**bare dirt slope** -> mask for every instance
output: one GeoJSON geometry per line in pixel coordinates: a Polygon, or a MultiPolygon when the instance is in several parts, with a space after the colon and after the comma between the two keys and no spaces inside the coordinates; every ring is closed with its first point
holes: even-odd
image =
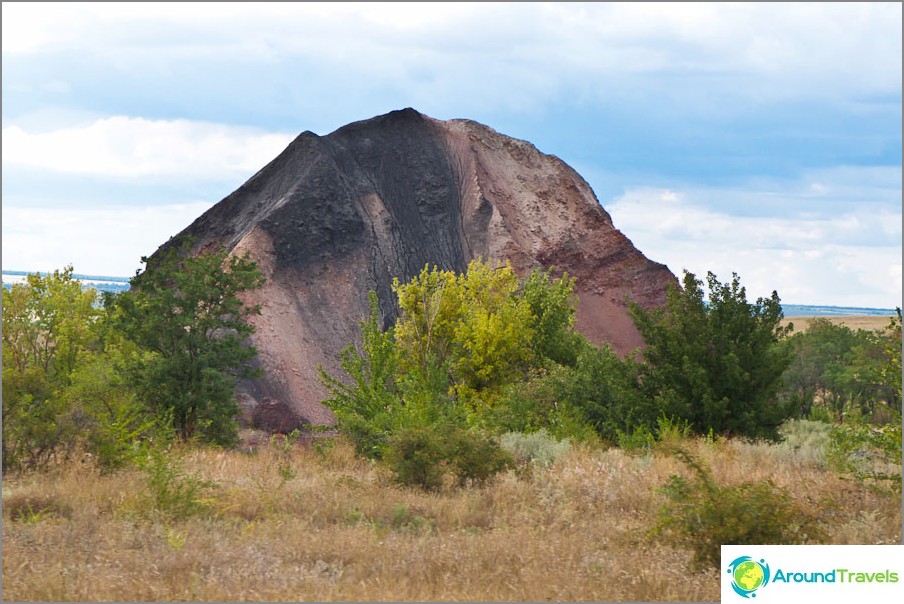
{"type": "Polygon", "coordinates": [[[325,395],[317,367],[338,374],[338,351],[358,337],[358,322],[367,316],[367,292],[377,291],[385,324],[391,324],[398,312],[391,290],[392,278],[410,279],[427,264],[463,272],[471,259],[509,261],[522,276],[538,266],[577,277],[578,328],[597,343],[608,342],[619,352],[628,352],[642,343],[626,312],[626,298],[647,307],[664,303],[665,285],[678,282],[664,265],[648,260],[617,230],[585,180],[559,158],[541,153],[528,142],[510,138],[476,122],[461,120],[439,121],[407,109],[350,124],[324,137],[306,131],[244,185],[217,204],[166,245],[188,235],[196,239],[196,252],[220,245],[235,253],[249,252],[262,268],[268,284],[251,296],[262,308],[253,338],[265,377],[243,385],[239,394],[245,416],[255,427],[284,432],[303,424],[326,425],[334,421],[330,411],[319,403],[325,395]]]}

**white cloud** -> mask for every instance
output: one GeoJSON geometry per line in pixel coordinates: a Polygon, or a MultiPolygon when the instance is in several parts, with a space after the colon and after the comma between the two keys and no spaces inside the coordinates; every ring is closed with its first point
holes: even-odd
{"type": "MultiPolygon", "coordinates": [[[[663,3],[216,3],[107,3],[46,6],[38,3],[8,3],[3,6],[3,54],[83,52],[104,63],[125,66],[137,60],[164,70],[189,56],[194,60],[278,61],[287,57],[302,58],[348,76],[394,82],[416,96],[427,90],[480,90],[483,104],[507,104],[525,96],[548,100],[565,93],[614,98],[635,93],[623,77],[672,73],[689,82],[693,77],[707,78],[707,92],[750,96],[763,100],[813,98],[860,99],[865,95],[900,95],[902,78],[901,5],[897,3],[663,3]]],[[[665,81],[659,94],[679,94],[665,81]]],[[[699,87],[688,85],[680,93],[692,95],[699,87]]]]}
{"type": "MultiPolygon", "coordinates": [[[[772,132],[741,133],[728,151],[712,133],[723,127],[740,129],[763,114],[775,118],[784,136],[798,127],[796,113],[783,117],[781,101],[834,116],[825,133],[829,143],[845,135],[839,123],[868,130],[864,138],[850,137],[851,161],[860,162],[872,152],[888,164],[882,145],[901,138],[876,136],[859,117],[900,110],[902,48],[900,3],[69,3],[20,3],[3,3],[4,129],[5,202],[12,198],[20,208],[4,206],[4,264],[35,257],[20,269],[52,269],[69,257],[80,272],[124,272],[90,264],[128,255],[130,263],[188,224],[204,205],[181,214],[174,209],[50,210],[54,187],[27,188],[21,174],[40,180],[46,171],[74,175],[56,181],[83,188],[78,198],[90,197],[97,182],[118,196],[131,185],[146,201],[155,194],[150,184],[168,183],[166,202],[185,185],[193,199],[206,196],[198,182],[238,183],[273,159],[295,135],[213,123],[297,124],[318,131],[409,104],[441,118],[503,116],[509,123],[551,107],[540,126],[553,129],[572,112],[606,137],[613,126],[597,116],[634,115],[648,123],[654,139],[663,125],[683,126],[700,149],[749,157],[772,132]],[[146,222],[157,230],[136,246],[135,225],[146,222]],[[138,117],[211,116],[207,122],[138,117]],[[23,195],[38,202],[23,210],[23,195]],[[744,121],[722,120],[733,112],[744,121]]],[[[607,207],[617,224],[649,257],[700,273],[739,271],[751,291],[778,289],[786,301],[887,306],[901,299],[900,167],[809,172],[794,183],[764,183],[720,189],[659,182],[656,187],[633,187],[607,207]]],[[[651,153],[646,167],[633,166],[633,174],[654,174],[658,155],[651,153]]],[[[582,156],[585,177],[607,161],[582,156]]],[[[620,141],[630,153],[633,138],[620,141]]],[[[627,176],[612,180],[620,190],[627,176]]],[[[803,122],[803,139],[813,136],[803,122]]]]}
{"type": "Polygon", "coordinates": [[[114,116],[86,124],[44,132],[29,132],[15,125],[3,128],[2,137],[3,163],[72,174],[94,175],[117,178],[152,177],[187,177],[198,180],[211,179],[217,180],[254,173],[278,155],[292,139],[293,135],[263,132],[255,129],[184,120],[170,121],[114,116]]]}
{"type": "MultiPolygon", "coordinates": [[[[784,217],[734,215],[699,205],[698,200],[712,193],[704,190],[686,190],[677,195],[672,191],[656,188],[637,188],[628,191],[606,206],[616,226],[650,259],[664,263],[679,276],[686,269],[702,278],[710,270],[726,281],[734,271],[739,274],[750,298],[769,295],[775,289],[786,303],[890,308],[902,304],[901,210],[869,204],[852,204],[846,213],[801,217],[788,210],[784,217]]],[[[750,204],[755,204],[763,191],[735,191],[737,198],[746,195],[750,204]]]]}
{"type": "Polygon", "coordinates": [[[2,207],[3,226],[2,253],[4,270],[51,271],[72,264],[76,272],[88,274],[130,277],[141,267],[140,257],[152,254],[163,243],[186,227],[212,205],[206,201],[163,206],[90,208],[77,209],[2,207]]]}

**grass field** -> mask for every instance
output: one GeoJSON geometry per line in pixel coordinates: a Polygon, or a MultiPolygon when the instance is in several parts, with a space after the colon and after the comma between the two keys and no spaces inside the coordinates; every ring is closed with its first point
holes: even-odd
{"type": "MultiPolygon", "coordinates": [[[[688,475],[683,465],[670,455],[574,447],[549,467],[522,467],[484,486],[425,493],[396,486],[382,468],[353,456],[351,448],[340,441],[330,448],[267,446],[257,452],[191,450],[184,453],[184,474],[216,485],[194,491],[195,508],[182,509],[159,498],[162,484],[175,501],[186,478],[150,486],[146,475],[134,468],[103,476],[89,465],[70,463],[41,473],[3,476],[2,575],[4,600],[153,601],[438,601],[442,600],[511,601],[718,601],[720,575],[716,569],[697,571],[690,566],[690,553],[648,535],[666,498],[658,490],[673,473],[688,475]]],[[[710,465],[716,480],[725,483],[770,479],[790,490],[796,503],[819,512],[830,544],[900,543],[901,539],[901,497],[841,478],[828,468],[824,458],[825,433],[807,428],[779,446],[735,441],[688,440],[683,444],[710,465]]]]}
{"type": "Polygon", "coordinates": [[[885,330],[889,323],[891,316],[829,316],[827,317],[797,317],[785,318],[782,322],[782,326],[786,326],[789,323],[793,323],[795,332],[805,331],[810,322],[817,318],[826,319],[832,323],[838,325],[844,325],[853,330],[863,329],[869,331],[880,331],[885,330]]]}

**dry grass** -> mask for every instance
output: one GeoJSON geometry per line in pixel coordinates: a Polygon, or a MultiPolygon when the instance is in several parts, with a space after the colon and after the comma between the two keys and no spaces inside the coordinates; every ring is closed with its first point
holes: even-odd
{"type": "MultiPolygon", "coordinates": [[[[619,450],[574,449],[547,469],[535,468],[531,474],[510,472],[487,486],[426,494],[395,486],[380,468],[354,457],[349,447],[339,443],[323,455],[307,447],[284,453],[270,448],[255,454],[198,450],[187,452],[183,465],[191,474],[217,483],[206,511],[180,521],[147,512],[144,475],[132,470],[104,477],[89,467],[72,465],[41,474],[3,477],[3,598],[7,600],[148,601],[447,601],[716,601],[720,595],[718,572],[692,573],[689,552],[671,549],[646,536],[664,499],[657,491],[671,473],[686,473],[679,461],[663,455],[631,456],[619,450]]],[[[896,543],[901,541],[901,500],[836,477],[804,445],[795,449],[741,443],[693,441],[686,444],[712,466],[717,481],[734,482],[769,478],[790,489],[802,503],[821,507],[832,543],[896,543]]]]}
{"type": "Polygon", "coordinates": [[[836,325],[843,325],[855,331],[859,329],[870,331],[884,331],[888,326],[891,316],[838,316],[816,317],[787,317],[782,321],[781,326],[787,326],[789,322],[794,324],[794,332],[801,332],[805,331],[811,322],[816,318],[826,319],[836,325]]]}

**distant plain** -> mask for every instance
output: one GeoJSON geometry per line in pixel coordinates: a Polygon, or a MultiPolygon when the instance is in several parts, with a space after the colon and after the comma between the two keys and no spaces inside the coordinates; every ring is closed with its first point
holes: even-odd
{"type": "Polygon", "coordinates": [[[794,332],[800,332],[805,331],[812,322],[818,318],[827,320],[832,323],[838,325],[843,325],[855,331],[859,329],[870,331],[883,331],[888,325],[892,315],[885,316],[877,315],[851,315],[849,316],[841,316],[807,317],[803,316],[787,317],[782,321],[782,327],[793,323],[794,332]]]}

